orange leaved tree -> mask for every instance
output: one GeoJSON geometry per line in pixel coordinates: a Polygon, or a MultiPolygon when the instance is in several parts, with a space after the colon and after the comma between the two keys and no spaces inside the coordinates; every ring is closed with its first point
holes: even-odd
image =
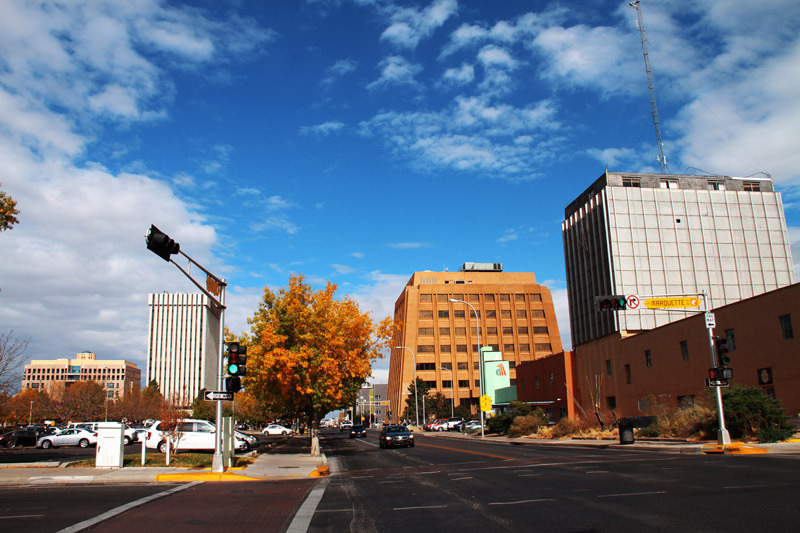
{"type": "Polygon", "coordinates": [[[351,298],[335,299],[336,285],[328,283],[324,290],[314,291],[305,283],[302,275],[292,275],[287,286],[276,294],[265,287],[263,300],[253,318],[249,320],[251,327],[248,352],[248,373],[244,380],[244,387],[258,399],[262,406],[289,416],[307,418],[312,424],[312,451],[318,451],[317,431],[319,418],[331,410],[349,406],[354,402],[361,386],[370,375],[372,362],[383,356],[381,352],[392,337],[394,327],[390,317],[376,324],[351,298]]]}

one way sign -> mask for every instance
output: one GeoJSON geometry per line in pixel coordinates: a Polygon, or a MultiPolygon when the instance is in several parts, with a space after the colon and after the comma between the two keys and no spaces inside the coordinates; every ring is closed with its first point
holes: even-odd
{"type": "Polygon", "coordinates": [[[234,397],[234,393],[225,391],[204,391],[204,400],[209,401],[233,401],[234,397]]]}

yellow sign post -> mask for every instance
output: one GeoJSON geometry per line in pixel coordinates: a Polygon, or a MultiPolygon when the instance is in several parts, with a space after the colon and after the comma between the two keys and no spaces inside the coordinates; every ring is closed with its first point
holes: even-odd
{"type": "Polygon", "coordinates": [[[488,395],[484,395],[480,397],[480,407],[481,411],[491,411],[492,407],[491,402],[491,397],[488,395]]]}
{"type": "Polygon", "coordinates": [[[700,299],[696,297],[662,297],[658,298],[649,298],[644,300],[644,306],[649,309],[685,308],[698,308],[700,305],[700,299]]]}

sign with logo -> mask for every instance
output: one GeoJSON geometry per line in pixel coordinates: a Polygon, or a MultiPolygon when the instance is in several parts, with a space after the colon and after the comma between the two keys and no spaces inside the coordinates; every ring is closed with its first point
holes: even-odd
{"type": "Polygon", "coordinates": [[[510,370],[508,361],[484,361],[484,378],[486,383],[484,388],[483,393],[491,398],[491,402],[494,403],[496,390],[510,386],[510,370]]]}
{"type": "Polygon", "coordinates": [[[696,308],[700,306],[700,299],[696,297],[658,297],[645,299],[644,306],[649,309],[689,308],[696,308]]]}

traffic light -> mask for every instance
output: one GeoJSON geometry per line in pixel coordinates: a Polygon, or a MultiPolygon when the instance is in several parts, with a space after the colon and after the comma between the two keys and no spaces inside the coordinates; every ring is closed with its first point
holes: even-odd
{"type": "Polygon", "coordinates": [[[238,342],[231,342],[226,345],[228,357],[227,374],[235,377],[244,376],[246,373],[246,358],[247,346],[239,344],[238,342]]]}
{"type": "Polygon", "coordinates": [[[730,357],[726,354],[728,354],[727,339],[719,337],[715,337],[714,339],[716,351],[718,358],[718,362],[720,366],[727,366],[730,362],[730,357]]]}
{"type": "Polygon", "coordinates": [[[151,224],[151,226],[146,236],[146,242],[147,248],[166,261],[170,262],[170,256],[179,253],[181,246],[155,226],[151,224]]]}
{"type": "Polygon", "coordinates": [[[237,375],[232,377],[225,377],[225,391],[234,393],[241,390],[241,380],[237,375]]]}
{"type": "Polygon", "coordinates": [[[615,311],[623,311],[627,309],[627,298],[623,295],[606,295],[594,297],[597,310],[602,311],[608,310],[615,311]]]}

